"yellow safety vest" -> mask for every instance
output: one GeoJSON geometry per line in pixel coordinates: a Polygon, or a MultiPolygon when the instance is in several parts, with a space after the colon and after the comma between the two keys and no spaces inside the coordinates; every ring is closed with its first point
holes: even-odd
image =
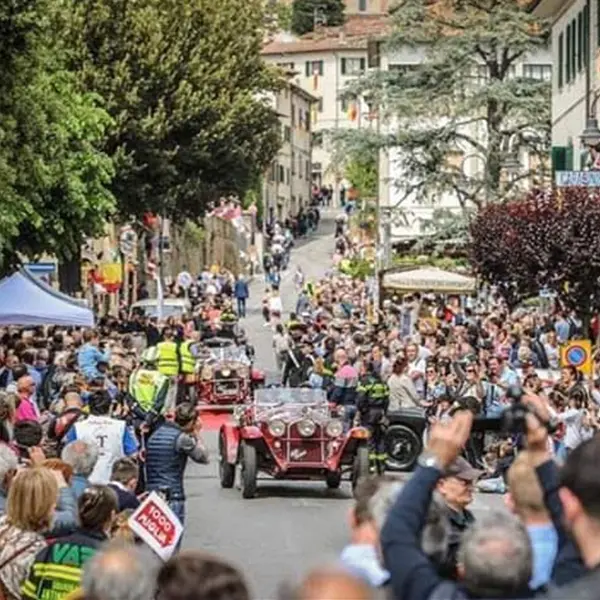
{"type": "Polygon", "coordinates": [[[156,395],[166,381],[166,377],[157,371],[140,368],[132,373],[129,383],[129,392],[135,399],[142,409],[147,413],[153,406],[156,395]]]}
{"type": "Polygon", "coordinates": [[[182,343],[180,347],[181,371],[184,374],[191,374],[195,373],[196,362],[196,358],[191,354],[190,347],[193,342],[191,341],[187,341],[182,343]]]}
{"type": "Polygon", "coordinates": [[[170,341],[165,341],[157,344],[158,356],[157,363],[158,371],[162,374],[169,377],[178,375],[179,371],[179,361],[177,347],[177,343],[170,341]]]}

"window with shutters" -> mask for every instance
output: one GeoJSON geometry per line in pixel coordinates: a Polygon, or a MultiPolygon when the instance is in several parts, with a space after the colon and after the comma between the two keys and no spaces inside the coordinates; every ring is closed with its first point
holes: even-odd
{"type": "Polygon", "coordinates": [[[554,172],[559,171],[563,171],[567,170],[566,165],[566,155],[567,147],[552,147],[552,168],[554,172]]]}
{"type": "Polygon", "coordinates": [[[571,52],[572,48],[571,43],[571,25],[568,23],[566,31],[566,45],[565,68],[565,80],[568,85],[571,81],[571,52]]]}
{"type": "Polygon", "coordinates": [[[558,88],[561,89],[564,84],[564,35],[565,34],[561,33],[558,38],[558,88]]]}
{"type": "Polygon", "coordinates": [[[366,66],[366,58],[341,58],[341,75],[358,75],[364,73],[366,66]]]}
{"type": "Polygon", "coordinates": [[[305,73],[306,77],[311,77],[315,75],[323,76],[324,72],[324,68],[323,61],[322,60],[318,61],[305,61],[305,73]]]}
{"type": "Polygon", "coordinates": [[[280,165],[279,168],[279,181],[280,183],[284,183],[285,177],[285,172],[284,167],[280,165]]]}
{"type": "Polygon", "coordinates": [[[583,62],[584,66],[589,64],[590,35],[590,12],[589,7],[590,6],[586,5],[583,11],[583,36],[584,40],[583,45],[583,62]]]}
{"type": "Polygon", "coordinates": [[[579,12],[577,19],[577,68],[579,72],[583,69],[583,49],[584,45],[583,30],[583,13],[579,12]]]}
{"type": "MultiPolygon", "coordinates": [[[[523,77],[529,79],[539,80],[544,81],[551,81],[552,77],[552,65],[534,64],[524,64],[523,67],[523,77]]],[[[559,61],[560,64],[560,58],[559,61]]]]}
{"type": "Polygon", "coordinates": [[[571,42],[572,46],[571,51],[571,69],[572,79],[574,80],[576,76],[577,70],[577,38],[576,21],[577,20],[573,19],[571,25],[572,34],[571,37],[571,42]]]}
{"type": "Polygon", "coordinates": [[[358,4],[358,8],[359,12],[366,12],[367,10],[367,0],[359,0],[358,4]]]}

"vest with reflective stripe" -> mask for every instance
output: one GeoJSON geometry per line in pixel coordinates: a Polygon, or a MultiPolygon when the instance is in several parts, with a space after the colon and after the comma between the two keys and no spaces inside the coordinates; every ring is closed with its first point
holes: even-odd
{"type": "Polygon", "coordinates": [[[167,422],[158,428],[155,433],[151,435],[146,445],[147,491],[153,491],[163,487],[169,487],[172,500],[185,500],[183,483],[184,473],[188,456],[176,450],[176,442],[182,431],[177,425],[167,422]]]}
{"type": "Polygon", "coordinates": [[[157,371],[140,368],[131,375],[129,383],[129,392],[135,399],[142,409],[146,412],[152,409],[157,393],[161,388],[165,381],[166,377],[157,371]]]}
{"type": "Polygon", "coordinates": [[[177,348],[177,343],[170,341],[165,341],[157,344],[158,356],[157,363],[158,371],[165,376],[173,376],[179,374],[179,362],[177,348]]]}
{"type": "Polygon", "coordinates": [[[180,345],[181,372],[185,374],[192,374],[195,372],[196,360],[194,356],[190,353],[190,347],[193,342],[191,341],[187,341],[180,345]]]}

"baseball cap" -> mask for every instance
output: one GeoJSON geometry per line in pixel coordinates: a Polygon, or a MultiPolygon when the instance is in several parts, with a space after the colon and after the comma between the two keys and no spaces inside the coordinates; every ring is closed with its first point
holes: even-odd
{"type": "Polygon", "coordinates": [[[477,480],[483,475],[483,471],[475,468],[463,457],[459,457],[445,470],[445,476],[452,476],[469,482],[477,480]]]}

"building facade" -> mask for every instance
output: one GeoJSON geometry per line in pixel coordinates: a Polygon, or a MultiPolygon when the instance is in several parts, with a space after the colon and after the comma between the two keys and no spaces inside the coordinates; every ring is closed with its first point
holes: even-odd
{"type": "MultiPolygon", "coordinates": [[[[441,209],[458,213],[461,209],[457,196],[450,192],[442,194],[433,201],[427,203],[417,199],[416,195],[407,194],[406,190],[411,185],[410,174],[402,172],[402,168],[398,164],[401,158],[400,151],[394,149],[380,154],[380,201],[382,206],[399,217],[391,222],[391,237],[393,241],[408,240],[422,236],[432,219],[434,211],[441,209]]],[[[540,49],[535,55],[525,56],[516,65],[511,77],[526,77],[549,81],[552,77],[552,53],[550,49],[540,49]]],[[[382,56],[381,68],[384,70],[407,69],[426,60],[426,53],[424,49],[404,48],[398,52],[382,56]]],[[[470,152],[458,150],[446,158],[445,163],[462,170],[467,177],[480,177],[485,166],[481,159],[470,152]]],[[[464,133],[484,145],[486,144],[486,134],[482,122],[465,128],[464,133]]],[[[520,149],[519,162],[531,169],[535,166],[530,162],[533,158],[528,157],[526,152],[520,149]]],[[[478,85],[485,85],[488,78],[485,65],[480,65],[482,73],[474,83],[478,85]]],[[[397,122],[382,124],[382,130],[395,131],[398,126],[397,122]]]]}
{"type": "Polygon", "coordinates": [[[272,94],[269,99],[272,107],[279,115],[282,144],[276,157],[265,175],[263,185],[263,199],[266,216],[282,219],[295,214],[310,203],[312,182],[312,119],[313,107],[318,99],[292,81],[288,81],[277,94],[272,94]]]}
{"type": "Polygon", "coordinates": [[[580,137],[586,126],[586,120],[589,113],[596,117],[597,113],[594,99],[599,92],[600,74],[600,6],[597,1],[583,0],[537,0],[533,13],[541,18],[550,19],[552,23],[552,48],[554,68],[553,75],[552,114],[552,150],[553,168],[557,171],[582,170],[586,165],[587,152],[580,142],[580,137]]]}
{"type": "Polygon", "coordinates": [[[344,96],[349,84],[365,72],[367,65],[367,41],[370,36],[380,35],[387,26],[387,18],[379,16],[349,17],[345,24],[339,27],[323,28],[299,38],[286,33],[279,34],[263,48],[263,56],[266,61],[292,72],[294,83],[315,97],[316,101],[312,114],[313,152],[312,180],[318,185],[331,185],[338,191],[343,175],[336,162],[328,132],[349,128],[359,129],[374,126],[373,113],[364,99],[344,96]]]}

